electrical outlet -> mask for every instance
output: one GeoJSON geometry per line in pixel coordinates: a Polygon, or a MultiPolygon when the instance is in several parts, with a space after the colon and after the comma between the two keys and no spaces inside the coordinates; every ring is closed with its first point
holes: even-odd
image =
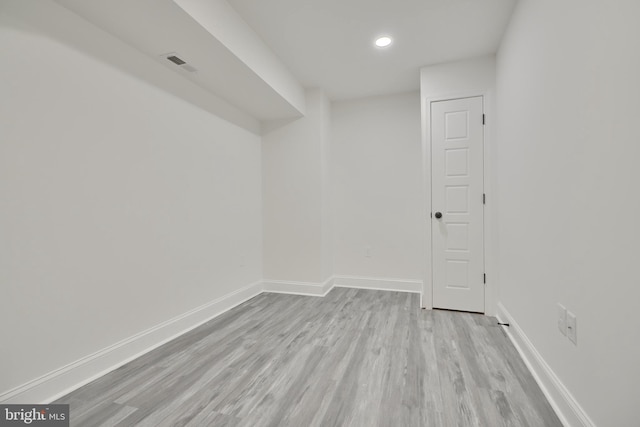
{"type": "Polygon", "coordinates": [[[567,334],[567,312],[566,308],[562,305],[558,303],[557,310],[557,322],[558,328],[562,334],[566,336],[567,334]]]}
{"type": "Polygon", "coordinates": [[[567,336],[571,342],[573,342],[576,346],[577,344],[577,322],[575,314],[571,313],[572,312],[567,312],[566,322],[567,328],[567,336]]]}
{"type": "Polygon", "coordinates": [[[368,258],[371,258],[371,246],[365,246],[364,256],[368,258]]]}

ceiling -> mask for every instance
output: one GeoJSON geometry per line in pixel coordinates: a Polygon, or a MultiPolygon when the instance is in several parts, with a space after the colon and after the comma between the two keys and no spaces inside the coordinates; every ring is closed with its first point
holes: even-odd
{"type": "Polygon", "coordinates": [[[419,69],[424,66],[496,53],[516,0],[155,0],[54,0],[60,4],[144,54],[151,64],[142,72],[128,63],[126,56],[115,60],[123,69],[147,76],[147,80],[154,81],[153,75],[170,70],[171,78],[164,78],[156,84],[192,102],[196,93],[208,96],[207,109],[256,133],[263,124],[293,119],[305,114],[304,88],[320,88],[333,100],[347,99],[419,90],[419,69]],[[166,59],[169,53],[175,53],[198,71],[189,72],[166,59]],[[393,44],[387,48],[376,48],[373,43],[380,34],[393,37],[393,44]]]}
{"type": "Polygon", "coordinates": [[[323,88],[331,99],[344,99],[410,91],[419,89],[419,70],[422,66],[495,53],[517,0],[267,0],[227,0],[231,5],[259,35],[306,88],[323,88]],[[383,50],[372,45],[378,35],[389,35],[393,37],[393,45],[383,50]]]}
{"type": "MultiPolygon", "coordinates": [[[[206,91],[220,97],[258,120],[266,121],[301,116],[300,110],[274,89],[270,83],[253,68],[247,66],[245,59],[240,57],[172,0],[55,0],[60,4],[133,47],[165,67],[175,71],[177,78],[187,79],[206,91]],[[167,54],[175,54],[197,70],[193,72],[186,71],[166,59],[167,54]]],[[[219,17],[229,22],[233,21],[234,16],[219,17]]],[[[211,5],[222,4],[222,1],[212,1],[211,5]]],[[[224,10],[217,9],[213,11],[223,13],[224,10]]]]}

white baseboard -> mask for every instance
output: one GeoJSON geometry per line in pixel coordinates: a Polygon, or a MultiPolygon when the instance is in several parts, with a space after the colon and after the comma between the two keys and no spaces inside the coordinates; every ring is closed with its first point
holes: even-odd
{"type": "Polygon", "coordinates": [[[502,304],[498,302],[498,318],[501,323],[510,323],[509,327],[505,329],[508,335],[535,379],[565,427],[596,427],[594,423],[535,348],[524,332],[502,304]]]}
{"type": "Polygon", "coordinates": [[[329,278],[328,280],[322,283],[299,282],[272,280],[264,280],[262,283],[264,292],[291,294],[309,296],[317,296],[324,297],[333,287],[333,278],[329,278]]]}
{"type": "Polygon", "coordinates": [[[160,324],[65,366],[0,395],[0,403],[49,403],[162,345],[257,295],[262,292],[262,282],[256,282],[160,324]]]}
{"type": "Polygon", "coordinates": [[[265,292],[283,293],[310,296],[325,296],[334,287],[339,287],[376,290],[408,292],[413,293],[421,293],[422,289],[422,282],[412,280],[381,278],[360,277],[350,276],[334,276],[323,283],[300,282],[273,280],[263,280],[263,288],[265,292]]]}
{"type": "Polygon", "coordinates": [[[376,290],[394,291],[416,293],[421,293],[422,291],[423,281],[386,278],[378,278],[347,276],[334,276],[333,279],[335,287],[341,287],[376,290]]]}

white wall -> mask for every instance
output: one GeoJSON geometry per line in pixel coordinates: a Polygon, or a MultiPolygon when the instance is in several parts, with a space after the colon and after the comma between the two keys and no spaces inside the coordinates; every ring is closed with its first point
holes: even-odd
{"type": "Polygon", "coordinates": [[[640,293],[638,270],[640,231],[640,200],[638,188],[640,181],[640,133],[637,125],[640,109],[639,3],[635,1],[583,1],[521,0],[498,55],[499,168],[501,221],[499,229],[501,301],[532,344],[588,416],[599,426],[636,426],[640,417],[640,332],[638,316],[640,293]],[[556,303],[562,303],[577,316],[578,345],[574,345],[561,335],[556,326],[556,303]]]}
{"type": "Polygon", "coordinates": [[[421,174],[420,99],[418,92],[406,94],[337,102],[332,103],[332,123],[331,164],[332,178],[335,244],[334,251],[334,270],[336,275],[375,278],[388,278],[408,280],[422,280],[425,257],[424,228],[425,224],[421,174]],[[370,258],[365,253],[366,247],[370,247],[370,258]]]}
{"type": "Polygon", "coordinates": [[[421,68],[421,94],[424,99],[434,98],[453,97],[462,95],[466,95],[470,92],[482,92],[495,88],[495,55],[486,56],[459,61],[439,64],[429,66],[421,68]]]}
{"type": "Polygon", "coordinates": [[[4,59],[0,68],[0,228],[0,394],[8,390],[212,300],[261,279],[261,155],[260,138],[67,45],[63,40],[70,35],[103,50],[132,54],[129,47],[64,10],[59,32],[39,25],[50,12],[63,9],[51,2],[41,9],[21,7],[19,2],[4,2],[0,8],[0,53],[4,59]]]}
{"type": "MultiPolygon", "coordinates": [[[[428,215],[431,210],[431,193],[430,124],[428,119],[430,114],[430,102],[434,100],[450,99],[458,97],[484,95],[484,110],[487,118],[484,133],[484,161],[485,171],[484,190],[488,200],[484,211],[485,271],[488,277],[485,289],[485,314],[495,315],[498,289],[498,243],[495,237],[498,218],[498,202],[496,197],[498,185],[495,163],[498,148],[494,141],[494,129],[498,119],[495,108],[496,60],[495,55],[490,55],[466,60],[428,66],[421,69],[422,130],[424,175],[423,186],[425,204],[423,209],[428,215]]],[[[432,305],[431,256],[429,252],[425,266],[422,304],[429,309],[432,305]]],[[[431,242],[431,228],[427,225],[424,236],[426,242],[431,242]]]]}
{"type": "Polygon", "coordinates": [[[327,183],[328,142],[329,101],[320,90],[309,90],[306,95],[307,113],[305,117],[271,130],[264,135],[262,158],[263,162],[264,250],[264,279],[269,280],[312,283],[318,284],[328,280],[331,268],[327,261],[331,254],[330,242],[327,237],[330,227],[326,187],[327,183]]]}
{"type": "Polygon", "coordinates": [[[321,96],[320,100],[321,104],[321,115],[323,119],[321,129],[321,139],[322,201],[322,236],[321,234],[322,244],[321,277],[325,280],[332,276],[334,272],[334,241],[333,237],[334,229],[334,213],[332,187],[331,160],[331,144],[332,140],[331,119],[331,104],[329,100],[326,96],[321,96]]]}

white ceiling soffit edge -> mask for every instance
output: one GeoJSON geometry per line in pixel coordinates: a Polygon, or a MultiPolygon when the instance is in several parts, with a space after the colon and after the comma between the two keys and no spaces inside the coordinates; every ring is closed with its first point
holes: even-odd
{"type": "Polygon", "coordinates": [[[260,77],[303,115],[305,111],[305,94],[304,89],[288,69],[255,32],[229,4],[226,0],[172,0],[260,77]]]}
{"type": "Polygon", "coordinates": [[[74,49],[88,57],[109,65],[125,73],[166,91],[255,134],[261,134],[261,123],[255,118],[226,101],[186,79],[181,78],[169,69],[162,66],[131,46],[116,39],[110,34],[86,19],[79,19],[78,14],[58,3],[62,2],[34,0],[0,0],[1,13],[7,14],[35,31],[42,36],[55,40],[74,49]]]}
{"type": "MultiPolygon", "coordinates": [[[[287,98],[273,88],[278,84],[271,84],[247,65],[246,58],[240,58],[177,4],[172,0],[55,0],[98,27],[123,41],[173,72],[173,88],[161,87],[189,101],[193,94],[176,93],[177,81],[189,82],[209,96],[229,104],[229,110],[237,109],[250,117],[255,123],[303,116],[304,103],[300,106],[296,92],[304,93],[302,87],[294,80],[288,87],[287,98]],[[166,58],[168,53],[174,53],[197,71],[192,73],[166,58]]],[[[235,15],[217,16],[223,22],[228,19],[241,19],[235,15]]],[[[224,13],[226,1],[220,0],[220,11],[215,13],[224,13]]],[[[240,30],[236,30],[236,35],[227,34],[225,38],[238,37],[240,30]]],[[[245,126],[244,127],[256,133],[255,125],[245,126]]],[[[225,114],[220,114],[208,109],[223,118],[228,120],[225,114]]],[[[250,51],[259,51],[257,46],[250,47],[250,51]]],[[[277,59],[265,46],[267,53],[277,59]]],[[[258,36],[250,32],[249,38],[258,36]]]]}

